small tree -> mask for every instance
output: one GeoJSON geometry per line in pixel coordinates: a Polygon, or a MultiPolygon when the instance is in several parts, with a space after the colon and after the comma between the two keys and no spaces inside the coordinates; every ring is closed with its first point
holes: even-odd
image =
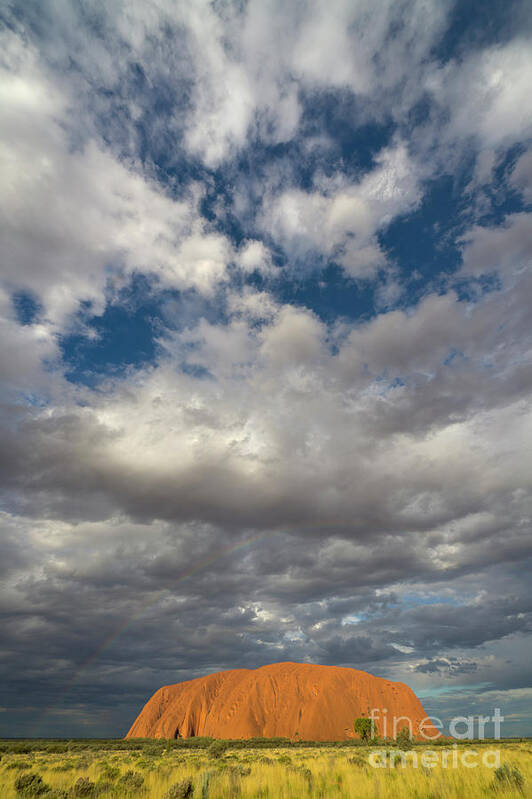
{"type": "Polygon", "coordinates": [[[399,748],[404,751],[412,749],[412,737],[409,729],[407,726],[403,726],[396,736],[396,743],[399,748]]]}
{"type": "Polygon", "coordinates": [[[369,742],[372,736],[372,719],[364,717],[360,717],[354,720],[354,732],[360,736],[361,741],[365,742],[365,743],[369,742]]]}

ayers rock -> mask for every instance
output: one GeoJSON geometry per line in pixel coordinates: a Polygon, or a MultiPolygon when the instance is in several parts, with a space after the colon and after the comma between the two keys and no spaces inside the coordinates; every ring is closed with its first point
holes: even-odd
{"type": "MultiPolygon", "coordinates": [[[[355,718],[366,715],[374,708],[387,709],[388,728],[387,736],[392,737],[392,718],[406,717],[411,720],[413,734],[419,737],[419,724],[427,715],[411,688],[402,683],[389,681],[352,668],[283,662],[252,669],[239,669],[221,672],[160,688],[146,704],[127,734],[127,738],[167,738],[205,736],[228,739],[243,739],[257,737],[284,737],[292,739],[323,741],[344,740],[354,737],[353,722],[355,718]]],[[[437,731],[426,723],[423,728],[431,737],[438,737],[437,731]]],[[[377,731],[382,737],[384,730],[377,720],[377,731]]],[[[398,723],[398,730],[408,722],[398,723]]]]}

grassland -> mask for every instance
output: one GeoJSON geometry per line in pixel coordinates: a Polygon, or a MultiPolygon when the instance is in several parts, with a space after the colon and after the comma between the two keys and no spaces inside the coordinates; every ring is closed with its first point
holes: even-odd
{"type": "Polygon", "coordinates": [[[199,739],[188,743],[100,741],[82,742],[26,742],[0,741],[0,798],[17,799],[40,796],[44,799],[64,799],[136,797],[140,799],[180,799],[187,796],[204,799],[246,798],[351,797],[358,799],[476,799],[482,797],[532,797],[532,740],[459,744],[454,751],[451,742],[433,748],[438,762],[434,767],[422,766],[421,757],[425,747],[416,746],[403,760],[396,749],[347,744],[314,745],[275,742],[235,742],[223,752],[217,751],[212,742],[199,739]],[[482,754],[489,749],[500,749],[501,767],[497,770],[482,764],[482,754]],[[388,752],[396,753],[396,767],[372,768],[367,758],[382,762],[388,752]],[[469,762],[478,762],[479,766],[468,768],[460,761],[464,752],[469,752],[469,762]],[[449,753],[446,767],[441,763],[444,750],[449,753]],[[453,768],[453,756],[458,765],[453,768]],[[413,766],[417,756],[418,767],[413,766]]]}

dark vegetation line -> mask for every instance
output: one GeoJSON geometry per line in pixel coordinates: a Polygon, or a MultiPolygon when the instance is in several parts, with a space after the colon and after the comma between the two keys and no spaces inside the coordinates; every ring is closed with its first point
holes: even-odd
{"type": "MultiPolygon", "coordinates": [[[[166,750],[208,749],[215,741],[221,740],[208,737],[198,737],[186,739],[13,739],[0,739],[0,754],[28,754],[34,752],[45,752],[58,754],[105,750],[112,751],[141,751],[147,755],[158,756],[166,750]]],[[[369,745],[357,739],[337,741],[295,741],[285,738],[253,738],[249,739],[231,739],[222,741],[227,749],[243,749],[252,748],[273,749],[282,747],[293,749],[325,747],[360,747],[369,745]]],[[[457,741],[445,738],[427,743],[426,741],[413,741],[411,745],[431,748],[456,744],[460,746],[470,746],[493,745],[494,739],[470,740],[457,741]]],[[[532,742],[531,738],[519,737],[498,739],[497,743],[521,743],[532,742]]],[[[394,740],[381,740],[369,744],[378,748],[394,746],[394,740]]]]}

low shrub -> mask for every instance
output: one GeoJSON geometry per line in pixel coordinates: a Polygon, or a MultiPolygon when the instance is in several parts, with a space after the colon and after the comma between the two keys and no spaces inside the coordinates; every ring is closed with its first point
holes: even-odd
{"type": "Polygon", "coordinates": [[[19,797],[38,797],[50,791],[49,787],[43,780],[41,776],[35,773],[20,775],[15,782],[15,791],[19,797]]]}
{"type": "Polygon", "coordinates": [[[75,768],[75,764],[69,761],[65,761],[57,764],[52,767],[52,770],[56,772],[65,772],[73,770],[75,768]]]}
{"type": "Polygon", "coordinates": [[[522,792],[523,792],[525,780],[519,768],[514,765],[504,764],[494,770],[494,786],[502,788],[514,788],[522,792]]]}
{"type": "Polygon", "coordinates": [[[136,767],[139,768],[146,770],[153,770],[154,766],[154,765],[153,761],[143,757],[142,757],[138,759],[136,763],[136,767]]]}
{"type": "Polygon", "coordinates": [[[192,797],[194,789],[191,781],[185,779],[171,786],[164,795],[162,799],[188,799],[188,797],[192,797]]]}
{"type": "Polygon", "coordinates": [[[314,779],[311,769],[303,765],[299,766],[295,766],[291,766],[290,769],[292,773],[300,775],[306,780],[308,788],[311,791],[314,779]]]}
{"type": "Polygon", "coordinates": [[[119,767],[105,763],[101,765],[101,779],[103,779],[111,782],[117,780],[120,776],[121,773],[119,767]]]}
{"type": "Polygon", "coordinates": [[[153,744],[145,746],[143,751],[144,755],[151,757],[159,757],[162,755],[164,748],[164,744],[153,744]]]}
{"type": "Polygon", "coordinates": [[[277,762],[280,764],[288,765],[292,763],[292,759],[289,755],[283,754],[278,757],[277,762]]]}
{"type": "Polygon", "coordinates": [[[408,728],[409,727],[404,726],[398,733],[396,737],[396,743],[397,747],[403,751],[411,750],[413,747],[412,737],[408,728]]]}
{"type": "Polygon", "coordinates": [[[124,775],[122,775],[118,781],[118,786],[123,790],[130,792],[136,792],[140,790],[144,787],[144,777],[141,775],[129,769],[124,775]]]}
{"type": "Polygon", "coordinates": [[[94,758],[88,755],[83,755],[78,758],[77,762],[74,763],[75,767],[80,770],[85,770],[89,768],[93,762],[94,758]]]}
{"type": "Polygon", "coordinates": [[[229,745],[226,741],[222,740],[215,740],[209,745],[208,749],[208,753],[211,757],[216,758],[222,757],[229,747],[229,745]]]}
{"type": "Polygon", "coordinates": [[[80,777],[68,793],[69,799],[84,799],[96,796],[97,792],[97,788],[96,784],[86,777],[80,777]]]}

